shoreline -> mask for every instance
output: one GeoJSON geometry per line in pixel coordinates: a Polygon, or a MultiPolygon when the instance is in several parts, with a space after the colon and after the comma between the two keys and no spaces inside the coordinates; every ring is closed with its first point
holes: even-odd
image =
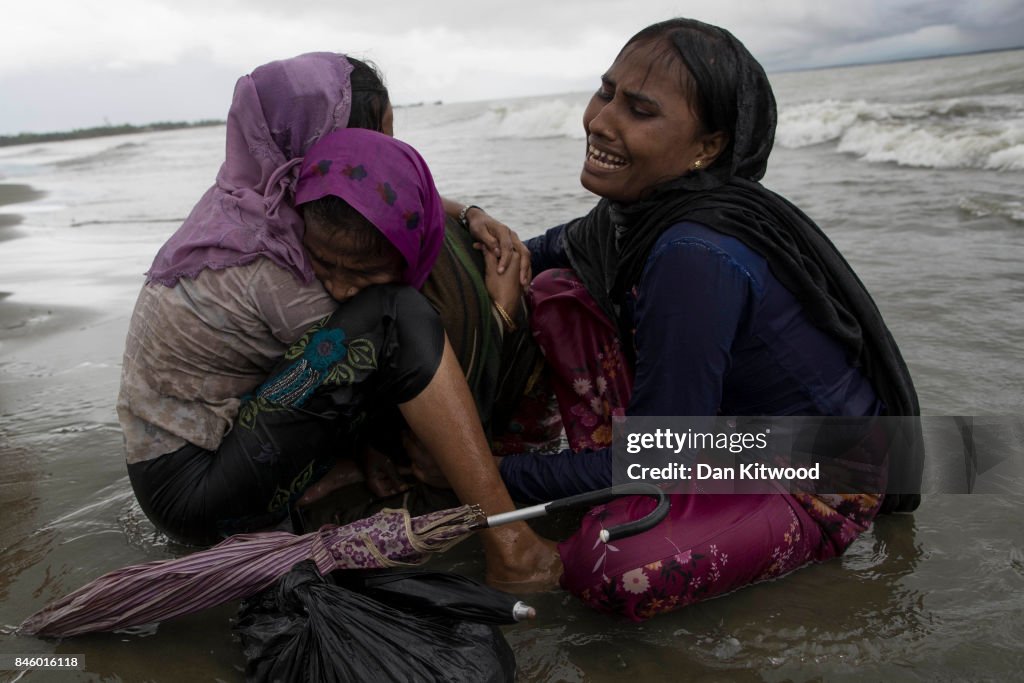
{"type": "Polygon", "coordinates": [[[149,124],[139,125],[128,124],[100,126],[68,130],[37,133],[31,132],[25,132],[9,135],[0,135],[0,147],[3,147],[74,140],[152,132],[224,125],[226,121],[213,119],[206,119],[193,122],[154,122],[149,124]]]}
{"type": "Polygon", "coordinates": [[[44,338],[80,331],[86,325],[101,317],[101,312],[90,308],[58,305],[44,305],[9,301],[12,292],[0,292],[0,360],[10,359],[11,353],[26,343],[37,343],[44,338]]]}
{"type": "MultiPolygon", "coordinates": [[[[48,193],[37,189],[30,185],[22,183],[8,183],[0,182],[0,207],[31,202],[43,197],[48,193]]],[[[22,214],[5,212],[0,208],[0,242],[16,238],[22,235],[13,228],[23,222],[24,218],[22,214]]]]}
{"type": "MultiPolygon", "coordinates": [[[[25,303],[9,300],[17,291],[0,291],[0,358],[9,357],[11,352],[23,344],[26,338],[37,340],[75,330],[100,316],[100,312],[86,307],[25,303]]],[[[5,212],[2,207],[32,202],[46,196],[46,192],[25,183],[14,183],[0,182],[0,242],[16,239],[23,236],[22,232],[14,228],[25,220],[22,214],[5,212]]]]}

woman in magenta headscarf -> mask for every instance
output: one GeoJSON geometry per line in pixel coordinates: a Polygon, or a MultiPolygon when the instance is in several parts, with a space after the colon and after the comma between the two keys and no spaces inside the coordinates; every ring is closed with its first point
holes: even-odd
{"type": "MultiPolygon", "coordinates": [[[[130,322],[117,408],[126,440],[128,470],[134,491],[146,515],[174,540],[207,544],[227,535],[268,527],[283,521],[304,492],[342,457],[349,457],[361,447],[363,425],[377,411],[397,404],[410,429],[434,456],[462,502],[480,504],[488,515],[514,507],[493,464],[468,388],[436,313],[418,292],[437,257],[443,236],[444,212],[429,170],[414,149],[390,137],[392,116],[386,90],[374,71],[357,60],[331,53],[313,53],[264,65],[238,81],[227,124],[226,159],[215,182],[156,256],[130,322]]],[[[554,549],[521,524],[484,533],[489,582],[527,588],[550,583],[558,574],[554,549]]]]}

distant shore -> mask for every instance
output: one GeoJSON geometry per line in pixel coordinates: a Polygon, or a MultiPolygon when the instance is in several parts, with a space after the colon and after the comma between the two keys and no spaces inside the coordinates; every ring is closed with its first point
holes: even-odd
{"type": "Polygon", "coordinates": [[[128,124],[103,126],[55,132],[41,133],[22,133],[15,135],[0,136],[0,147],[37,143],[90,138],[148,132],[223,125],[225,121],[209,119],[193,122],[159,122],[143,125],[132,125],[128,124]]]}

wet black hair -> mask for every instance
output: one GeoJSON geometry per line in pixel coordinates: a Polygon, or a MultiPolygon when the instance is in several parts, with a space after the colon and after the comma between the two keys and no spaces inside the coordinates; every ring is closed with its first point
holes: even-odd
{"type": "MultiPolygon", "coordinates": [[[[307,228],[320,231],[331,239],[340,235],[346,239],[346,252],[355,258],[373,258],[400,254],[377,227],[343,199],[333,195],[328,195],[301,205],[301,209],[307,228]]],[[[389,94],[379,69],[371,62],[345,55],[352,68],[350,75],[351,95],[351,110],[347,127],[383,132],[384,115],[389,105],[389,94]]]]}
{"type": "Polygon", "coordinates": [[[663,43],[664,51],[656,55],[667,63],[676,63],[684,67],[681,74],[681,86],[683,93],[706,132],[724,132],[728,138],[728,144],[718,158],[729,160],[738,117],[739,70],[733,45],[735,38],[723,29],[689,18],[676,18],[654,24],[640,31],[627,41],[620,55],[632,46],[663,43]]]}
{"type": "Polygon", "coordinates": [[[332,240],[337,236],[343,236],[345,240],[346,254],[354,258],[376,258],[397,255],[403,263],[404,259],[397,249],[373,223],[343,199],[333,195],[327,195],[321,198],[302,204],[301,209],[307,230],[317,230],[332,240]]]}
{"type": "Polygon", "coordinates": [[[366,129],[382,132],[384,116],[390,102],[389,94],[379,69],[371,62],[358,59],[346,55],[347,60],[353,68],[350,77],[352,101],[348,127],[366,129]]]}

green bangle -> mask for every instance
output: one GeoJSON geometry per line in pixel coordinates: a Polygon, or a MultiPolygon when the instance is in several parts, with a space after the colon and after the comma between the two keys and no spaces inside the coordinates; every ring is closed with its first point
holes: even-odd
{"type": "Polygon", "coordinates": [[[483,209],[476,205],[471,204],[463,207],[460,211],[457,218],[460,223],[464,228],[469,229],[469,223],[467,218],[467,214],[469,210],[473,209],[477,209],[483,211],[483,209]]]}

